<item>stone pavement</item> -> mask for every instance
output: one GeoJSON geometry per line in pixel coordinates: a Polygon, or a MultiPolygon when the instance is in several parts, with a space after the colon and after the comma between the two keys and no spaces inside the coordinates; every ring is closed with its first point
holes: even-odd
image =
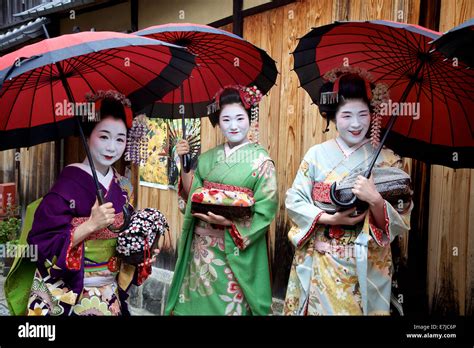
{"type": "Polygon", "coordinates": [[[1,272],[0,274],[0,316],[4,316],[9,315],[9,313],[5,297],[4,290],[4,286],[5,278],[1,272]]]}

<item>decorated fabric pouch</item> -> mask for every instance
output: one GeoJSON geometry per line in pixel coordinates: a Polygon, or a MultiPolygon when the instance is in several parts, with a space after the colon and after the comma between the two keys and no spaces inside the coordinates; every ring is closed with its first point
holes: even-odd
{"type": "Polygon", "coordinates": [[[165,232],[169,230],[169,225],[163,214],[158,210],[151,208],[146,208],[141,210],[136,210],[132,215],[130,223],[126,230],[118,234],[116,250],[120,258],[126,263],[132,265],[137,265],[151,259],[152,252],[156,247],[160,238],[165,232]]]}
{"type": "Polygon", "coordinates": [[[219,215],[231,220],[242,219],[250,217],[252,214],[252,208],[255,203],[253,192],[249,188],[227,185],[204,181],[204,186],[195,190],[191,197],[191,212],[206,214],[210,212],[214,214],[219,215]]]}

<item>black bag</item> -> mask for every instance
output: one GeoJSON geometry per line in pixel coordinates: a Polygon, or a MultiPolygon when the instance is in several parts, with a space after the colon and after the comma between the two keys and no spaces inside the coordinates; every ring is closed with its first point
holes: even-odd
{"type": "MultiPolygon", "coordinates": [[[[406,202],[411,200],[412,192],[410,185],[411,183],[411,179],[409,175],[401,169],[394,167],[376,167],[372,169],[372,174],[376,188],[383,198],[388,201],[393,205],[400,203],[400,200],[406,202]]],[[[341,201],[349,201],[353,196],[352,189],[358,176],[364,174],[364,169],[353,171],[337,184],[336,189],[336,198],[341,201]]]]}
{"type": "MultiPolygon", "coordinates": [[[[410,207],[413,192],[411,188],[411,179],[409,175],[401,169],[394,167],[376,167],[372,169],[372,175],[374,179],[374,183],[377,190],[381,195],[383,199],[387,201],[396,209],[401,212],[410,207]]],[[[346,202],[350,201],[354,196],[352,189],[356,180],[359,175],[364,175],[366,169],[362,168],[357,168],[336,184],[335,196],[339,201],[346,202]]],[[[322,209],[328,213],[333,214],[337,211],[344,210],[331,203],[315,202],[316,206],[322,209]]],[[[365,202],[359,201],[359,205],[356,205],[357,210],[354,216],[363,213],[368,207],[365,202]]]]}

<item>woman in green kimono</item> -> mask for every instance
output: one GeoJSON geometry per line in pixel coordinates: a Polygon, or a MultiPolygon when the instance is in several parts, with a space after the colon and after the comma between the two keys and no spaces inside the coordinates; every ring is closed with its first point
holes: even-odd
{"type": "MultiPolygon", "coordinates": [[[[278,201],[276,176],[274,164],[265,149],[258,144],[250,142],[247,138],[250,126],[249,112],[254,116],[261,94],[257,89],[239,86],[231,86],[224,89],[216,95],[210,120],[214,126],[218,124],[227,142],[199,155],[197,167],[192,176],[183,174],[180,195],[188,196],[182,232],[178,248],[178,259],[167,303],[166,313],[174,315],[269,315],[272,297],[271,292],[266,234],[275,215],[278,201]],[[227,205],[230,210],[238,206],[251,206],[251,217],[244,219],[232,219],[212,213],[191,213],[192,203],[197,201],[227,205]]],[[[181,141],[177,148],[178,154],[182,155],[189,152],[189,146],[186,141],[181,141]]]]}
{"type": "MultiPolygon", "coordinates": [[[[285,204],[294,225],[289,232],[289,238],[296,248],[288,284],[284,311],[285,315],[390,315],[392,264],[390,244],[396,237],[407,232],[410,227],[410,213],[413,206],[410,198],[400,205],[393,205],[383,198],[376,189],[373,178],[357,177],[352,192],[362,201],[367,202],[369,209],[363,213],[355,216],[355,208],[331,213],[327,212],[332,203],[329,192],[332,183],[340,181],[357,168],[367,168],[374,151],[373,145],[367,135],[372,122],[373,143],[376,144],[380,121],[376,111],[387,96],[386,86],[378,84],[372,90],[371,78],[363,71],[356,68],[338,68],[326,75],[328,82],[324,85],[319,108],[322,115],[335,122],[339,134],[336,138],[311,147],[303,158],[292,187],[287,192],[285,204]]],[[[401,158],[388,149],[383,148],[376,162],[375,168],[402,167],[401,158]]]]}

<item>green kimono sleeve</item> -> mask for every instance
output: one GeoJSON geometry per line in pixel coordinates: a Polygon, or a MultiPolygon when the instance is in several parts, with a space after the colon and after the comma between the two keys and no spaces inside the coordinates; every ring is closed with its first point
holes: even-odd
{"type": "Polygon", "coordinates": [[[179,292],[185,274],[186,268],[192,255],[190,251],[193,238],[194,225],[196,220],[191,213],[191,205],[190,198],[192,194],[198,187],[202,187],[202,179],[198,166],[194,174],[193,179],[189,194],[188,203],[185,208],[185,213],[182,230],[182,234],[179,238],[178,247],[178,258],[177,260],[173,278],[169,292],[165,310],[165,315],[171,315],[178,299],[179,292]]]}
{"type": "Polygon", "coordinates": [[[278,204],[278,192],[275,168],[273,161],[270,160],[263,162],[257,173],[259,177],[254,188],[254,197],[255,201],[252,219],[235,222],[228,230],[233,242],[238,249],[243,250],[247,248],[252,242],[261,238],[265,235],[268,230],[269,226],[275,217],[278,204]]]}
{"type": "MultiPolygon", "coordinates": [[[[5,282],[4,291],[9,309],[12,315],[25,315],[27,311],[29,297],[34,276],[36,269],[36,263],[28,258],[18,255],[15,260],[5,282]]],[[[26,213],[22,228],[19,244],[26,247],[28,245],[27,238],[32,226],[35,212],[42,200],[42,197],[27,206],[26,213]]]]}
{"type": "Polygon", "coordinates": [[[230,266],[239,284],[250,307],[252,315],[269,315],[271,311],[272,296],[270,279],[269,262],[267,248],[267,242],[265,236],[276,213],[278,204],[277,183],[273,161],[265,161],[259,171],[259,177],[254,188],[254,197],[256,201],[251,221],[236,223],[225,233],[225,252],[230,266]]]}

